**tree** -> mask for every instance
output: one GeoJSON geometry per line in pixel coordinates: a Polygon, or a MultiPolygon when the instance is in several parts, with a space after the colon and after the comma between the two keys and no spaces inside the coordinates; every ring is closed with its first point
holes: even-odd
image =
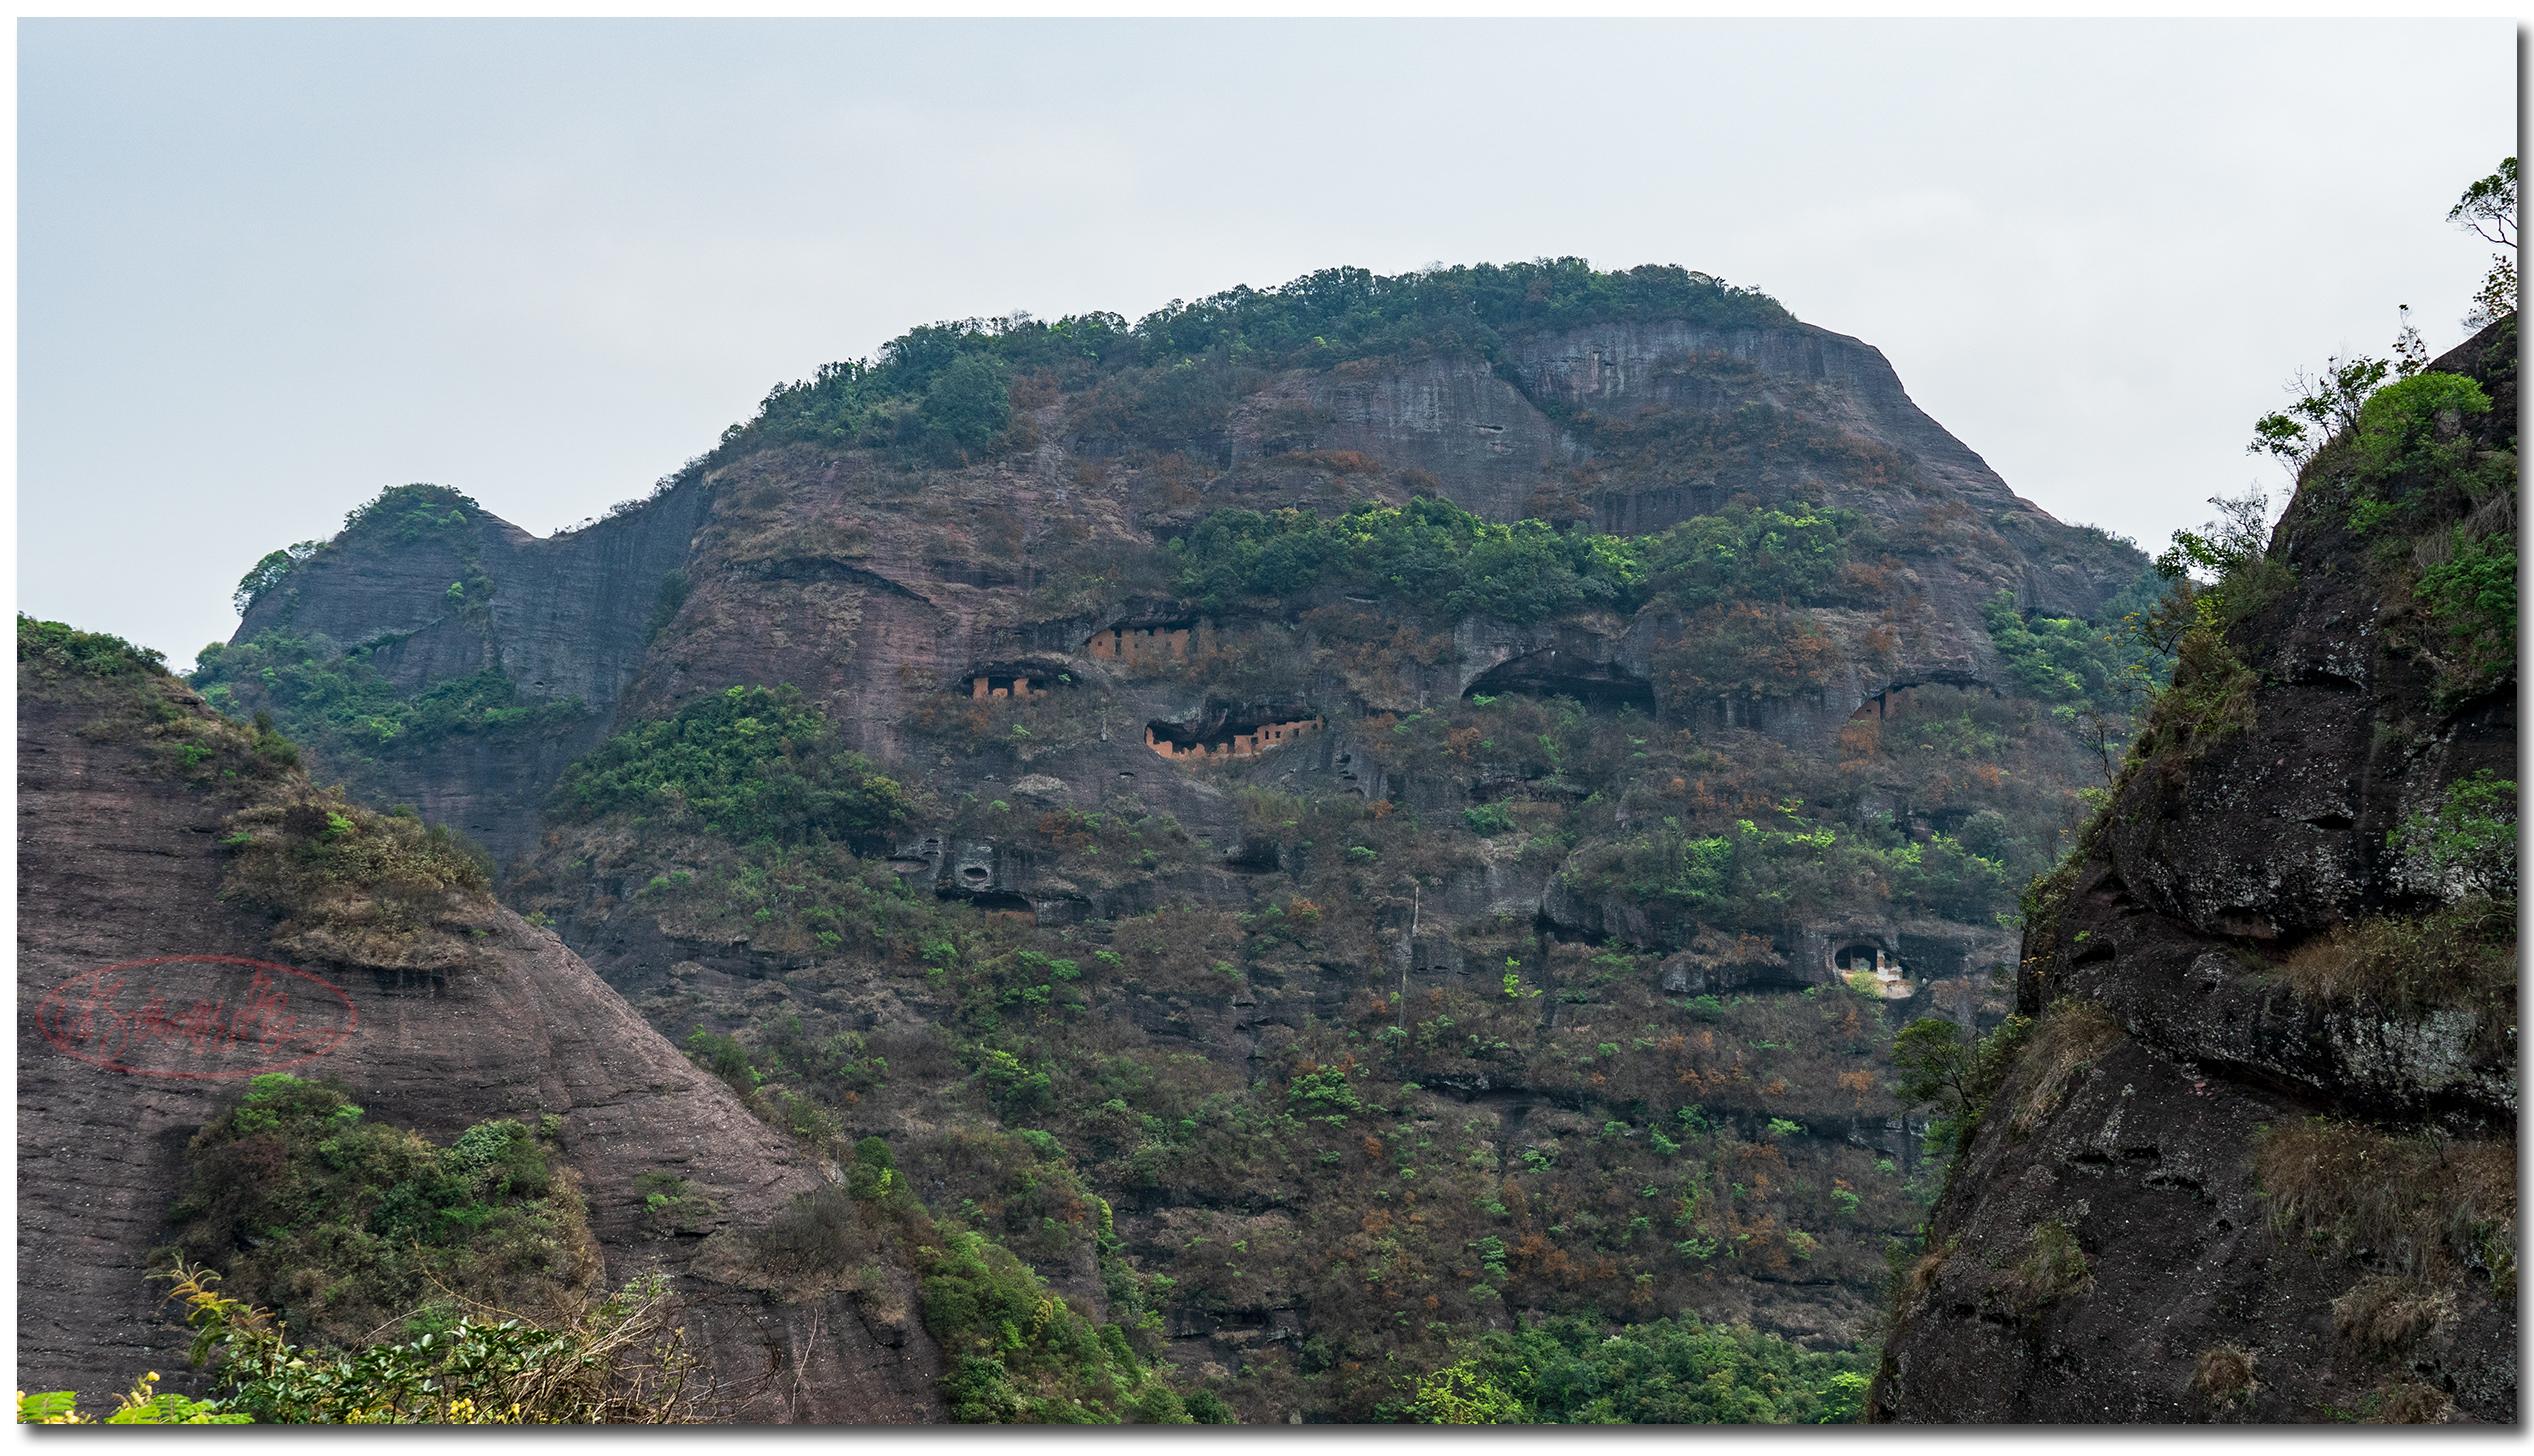
{"type": "Polygon", "coordinates": [[[2300,372],[2289,384],[2296,397],[2286,409],[2260,417],[2247,453],[2272,455],[2295,476],[2333,436],[2356,425],[2365,401],[2393,370],[2389,361],[2362,355],[2347,359],[2332,355],[2319,376],[2300,372]]]}
{"type": "Polygon", "coordinates": [[[925,436],[965,454],[984,450],[1009,422],[1011,413],[1008,387],[999,364],[981,353],[963,353],[937,373],[925,390],[917,413],[925,436]]]}
{"type": "Polygon", "coordinates": [[[1977,1065],[1976,1046],[1954,1021],[1939,1017],[1921,1017],[1912,1021],[1895,1036],[1891,1055],[1899,1077],[1895,1085],[1896,1094],[1906,1105],[1937,1108],[1947,1116],[1957,1115],[1971,1102],[1977,1065]]]}
{"type": "Polygon", "coordinates": [[[2255,487],[2236,497],[2211,497],[2208,503],[2217,509],[2217,517],[2198,530],[2177,530],[2169,547],[2154,560],[2157,571],[2171,581],[2189,577],[2220,583],[2266,554],[2269,534],[2267,493],[2255,487]]]}
{"type": "Polygon", "coordinates": [[[318,541],[303,541],[268,553],[244,576],[233,595],[233,606],[242,616],[262,594],[280,583],[297,565],[316,553],[325,543],[318,541]]]}
{"type": "Polygon", "coordinates": [[[1460,1425],[1499,1424],[1527,1424],[1530,1417],[1520,1400],[1497,1385],[1474,1361],[1465,1359],[1421,1378],[1408,1408],[1410,1420],[1418,1423],[1460,1425]]]}
{"type": "Polygon", "coordinates": [[[2518,160],[2510,155],[2490,175],[2471,183],[2448,214],[2448,221],[2505,250],[2492,256],[2492,265],[2475,296],[2473,310],[2464,321],[2467,328],[2478,329],[2516,310],[2517,285],[2518,160]]]}

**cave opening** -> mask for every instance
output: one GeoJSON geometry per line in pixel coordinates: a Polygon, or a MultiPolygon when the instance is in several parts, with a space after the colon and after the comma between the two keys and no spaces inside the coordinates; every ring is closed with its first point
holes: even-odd
{"type": "Polygon", "coordinates": [[[1651,682],[1618,666],[1547,649],[1511,659],[1483,673],[1464,691],[1464,697],[1504,695],[1510,693],[1542,697],[1567,697],[1586,707],[1607,710],[1634,710],[1654,715],[1658,702],[1651,682]]]}
{"type": "Polygon", "coordinates": [[[970,895],[966,897],[975,908],[991,916],[1019,918],[1034,924],[1037,920],[1036,907],[1028,898],[1014,893],[997,891],[970,895]]]}

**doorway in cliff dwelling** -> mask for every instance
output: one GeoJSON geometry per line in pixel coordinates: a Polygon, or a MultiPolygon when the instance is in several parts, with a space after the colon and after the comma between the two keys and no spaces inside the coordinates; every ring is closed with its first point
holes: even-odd
{"type": "Polygon", "coordinates": [[[1231,713],[1209,728],[1210,718],[1196,725],[1155,720],[1147,724],[1145,743],[1158,755],[1171,760],[1219,760],[1254,757],[1319,731],[1326,725],[1320,716],[1300,709],[1270,708],[1231,713]]]}
{"type": "Polygon", "coordinates": [[[1514,658],[1488,670],[1471,683],[1464,696],[1491,696],[1514,693],[1536,696],[1559,696],[1573,699],[1587,708],[1632,709],[1653,715],[1657,705],[1651,682],[1620,667],[1549,649],[1514,658]]]}
{"type": "Polygon", "coordinates": [[[1191,620],[1155,622],[1122,622],[1093,633],[1082,646],[1084,654],[1097,660],[1137,664],[1186,661],[1199,650],[1202,634],[1201,623],[1191,620]]]}

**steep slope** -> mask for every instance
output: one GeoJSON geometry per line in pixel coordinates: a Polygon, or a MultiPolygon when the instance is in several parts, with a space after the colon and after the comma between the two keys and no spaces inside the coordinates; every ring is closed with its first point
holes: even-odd
{"type": "MultiPolygon", "coordinates": [[[[186,1141],[236,1098],[249,1074],[281,1068],[341,1084],[375,1115],[445,1139],[486,1118],[559,1116],[562,1153],[580,1177],[610,1282],[654,1266],[671,1273],[721,1412],[734,1419],[917,1420],[938,1418],[938,1355],[908,1315],[913,1280],[901,1272],[897,1313],[841,1294],[787,1299],[752,1287],[730,1251],[795,1197],[825,1183],[817,1167],[663,1041],[561,943],[478,894],[450,893],[407,944],[419,952],[368,959],[310,953],[352,944],[306,914],[282,922],[238,903],[230,868],[241,808],[307,797],[304,780],[176,682],[131,661],[97,672],[26,650],[22,625],[19,740],[19,1381],[27,1389],[119,1390],[140,1370],[183,1371],[188,1337],[145,1280],[184,1178],[186,1141]],[[678,1237],[662,1239],[644,1213],[643,1174],[682,1178],[718,1210],[678,1237]],[[215,1035],[196,1017],[152,1028],[151,997],[177,1013],[207,1003],[224,1009],[215,1035]]],[[[346,835],[385,835],[384,821],[347,812],[346,835]]],[[[385,892],[355,883],[354,902],[385,892]]]]}
{"type": "Polygon", "coordinates": [[[2074,856],[2037,889],[2016,990],[2032,1028],[1936,1208],[1873,1399],[1878,1418],[1909,1421],[2516,1420],[2516,325],[2512,316],[2368,403],[2356,426],[2312,461],[2265,557],[2238,562],[2218,587],[2112,798],[2074,856]]]}
{"type": "Polygon", "coordinates": [[[1739,1321],[1844,1357],[1872,1335],[1886,1241],[1919,1219],[1918,1132],[1884,1086],[1884,1047],[1912,1008],[1995,1021],[2012,883],[2049,863],[2097,761],[2078,710],[2121,711],[2098,624],[2144,564],[2124,543],[2048,520],[1915,409],[1878,353],[1694,274],[1536,266],[1388,280],[1337,274],[1123,320],[932,327],[791,388],[648,503],[551,542],[525,543],[455,493],[402,487],[272,581],[198,680],[231,711],[267,708],[356,789],[486,833],[505,863],[505,890],[768,1116],[829,1156],[882,1136],[921,1195],[1003,1241],[1077,1305],[1139,1331],[1249,1419],[1373,1417],[1471,1341],[1550,1319],[1739,1321]],[[604,618],[611,675],[544,698],[510,624],[604,618]],[[557,567],[633,539],[605,613],[557,567]]]}

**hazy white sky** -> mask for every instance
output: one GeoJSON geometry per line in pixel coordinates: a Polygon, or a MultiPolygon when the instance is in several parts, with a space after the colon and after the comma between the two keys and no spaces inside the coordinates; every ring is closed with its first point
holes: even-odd
{"type": "Polygon", "coordinates": [[[1150,307],[1342,263],[1379,269],[1577,254],[1608,268],[1671,261],[1767,289],[1803,318],[1880,346],[1919,403],[2045,509],[2159,544],[2212,494],[2269,477],[2242,445],[2289,375],[2336,350],[2383,350],[2408,302],[2434,349],[2451,344],[2486,251],[2442,221],[2454,195],[2514,147],[2514,26],[2485,20],[2409,23],[322,22],[24,22],[20,35],[20,606],[165,648],[177,663],[233,628],[229,591],[263,551],[336,528],[344,511],[389,483],[446,482],[538,533],[604,510],[706,448],[771,386],[938,317],[1150,307]]]}

